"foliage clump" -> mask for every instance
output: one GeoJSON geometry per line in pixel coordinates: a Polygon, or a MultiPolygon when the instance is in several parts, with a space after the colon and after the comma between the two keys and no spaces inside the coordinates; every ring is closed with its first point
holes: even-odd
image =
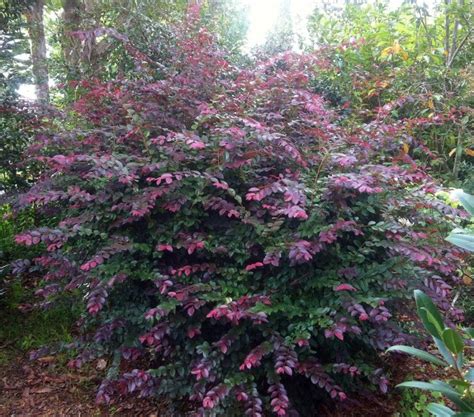
{"type": "Polygon", "coordinates": [[[32,139],[42,128],[41,114],[18,101],[2,101],[0,104],[0,129],[2,133],[0,137],[0,194],[10,193],[27,188],[34,182],[40,170],[40,165],[23,157],[25,150],[30,144],[32,139]]]}
{"type": "Polygon", "coordinates": [[[459,319],[461,312],[450,305],[450,293],[463,252],[444,241],[439,229],[450,228],[457,211],[435,198],[436,184],[403,150],[414,121],[391,121],[383,109],[372,122],[353,129],[342,127],[339,116],[310,86],[330,63],[318,54],[284,53],[244,71],[231,66],[205,30],[194,27],[192,18],[179,40],[174,61],[163,80],[88,84],[88,92],[73,105],[83,122],[80,128],[40,138],[30,152],[50,168],[39,182],[20,199],[20,206],[38,205],[58,221],[55,226],[25,231],[15,238],[22,245],[44,244],[45,253],[31,262],[16,262],[17,272],[33,267],[44,271],[44,283],[37,293],[51,299],[65,291],[82,291],[88,312],[83,320],[84,330],[75,347],[82,352],[70,365],[78,366],[101,355],[114,356],[108,377],[99,388],[98,401],[107,401],[119,394],[162,395],[188,400],[197,415],[264,415],[266,409],[279,416],[296,415],[299,404],[291,402],[295,385],[313,390],[311,395],[343,401],[354,391],[370,382],[385,392],[389,383],[376,358],[376,353],[408,338],[396,321],[397,308],[416,286],[430,294],[449,320],[459,319]]]}

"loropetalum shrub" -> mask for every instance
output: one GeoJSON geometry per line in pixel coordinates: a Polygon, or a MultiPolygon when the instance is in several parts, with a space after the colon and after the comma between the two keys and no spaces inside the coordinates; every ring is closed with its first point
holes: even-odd
{"type": "MultiPolygon", "coordinates": [[[[90,86],[88,93],[75,103],[75,111],[83,120],[81,127],[40,138],[30,153],[50,167],[41,180],[20,199],[20,206],[36,205],[49,210],[59,219],[56,227],[25,231],[16,237],[17,243],[27,245],[43,244],[46,250],[31,266],[44,269],[44,285],[37,291],[49,301],[65,290],[83,293],[87,313],[83,319],[84,331],[74,347],[81,353],[70,365],[77,366],[107,354],[112,367],[98,390],[98,400],[107,402],[117,395],[131,393],[185,399],[196,415],[298,415],[299,402],[291,403],[293,387],[313,387],[312,395],[343,401],[367,383],[386,392],[389,382],[377,359],[377,352],[408,338],[396,321],[397,307],[410,297],[412,288],[423,288],[452,321],[462,316],[449,302],[463,252],[444,241],[442,230],[450,231],[456,211],[435,198],[436,184],[403,150],[413,125],[431,120],[389,122],[383,110],[375,121],[350,131],[340,126],[338,117],[309,86],[328,63],[314,54],[285,53],[245,71],[230,67],[206,31],[187,27],[175,55],[176,62],[165,79],[153,83],[120,81],[90,86]]],[[[17,262],[17,271],[32,267],[26,262],[17,262]]]]}

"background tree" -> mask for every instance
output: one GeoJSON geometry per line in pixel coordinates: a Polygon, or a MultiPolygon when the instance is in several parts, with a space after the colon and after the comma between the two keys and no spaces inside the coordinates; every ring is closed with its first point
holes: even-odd
{"type": "Polygon", "coordinates": [[[81,78],[81,71],[80,67],[82,51],[81,42],[78,38],[70,35],[70,33],[78,31],[83,27],[81,27],[84,11],[83,2],[80,0],[62,0],[63,14],[63,24],[61,38],[61,44],[67,76],[72,79],[77,79],[81,78]]]}
{"type": "Polygon", "coordinates": [[[22,30],[25,26],[22,13],[32,0],[22,0],[15,2],[1,0],[0,3],[0,100],[2,103],[9,102],[16,99],[17,95],[17,90],[20,84],[28,81],[30,75],[29,68],[29,60],[20,59],[19,56],[24,56],[29,53],[28,39],[22,30]]]}
{"type": "Polygon", "coordinates": [[[29,56],[30,52],[27,34],[27,24],[24,17],[25,10],[32,5],[32,1],[28,0],[15,1],[0,1],[0,197],[4,200],[14,192],[27,186],[34,180],[37,169],[32,161],[24,161],[22,154],[34,134],[35,130],[38,126],[37,114],[24,103],[19,100],[18,89],[21,84],[31,82],[31,60],[23,58],[29,56]]]}
{"type": "Polygon", "coordinates": [[[38,101],[42,103],[49,103],[49,79],[47,53],[46,41],[43,17],[45,4],[44,0],[33,0],[28,6],[25,11],[26,19],[28,23],[28,30],[31,47],[31,51],[32,69],[38,101]]]}
{"type": "Polygon", "coordinates": [[[326,73],[317,87],[333,99],[351,103],[351,115],[347,122],[365,120],[377,114],[377,109],[385,105],[391,106],[401,96],[409,98],[402,107],[393,107],[392,115],[400,119],[407,117],[426,117],[435,114],[457,116],[441,126],[433,126],[417,136],[417,140],[423,141],[434,154],[420,154],[437,174],[457,185],[468,185],[472,180],[473,147],[472,134],[472,87],[474,47],[469,40],[472,36],[473,1],[462,1],[439,4],[430,8],[422,3],[406,2],[396,9],[391,8],[388,1],[366,2],[361,5],[347,4],[342,7],[331,6],[316,9],[309,21],[309,29],[314,48],[320,45],[334,45],[330,59],[338,64],[338,72],[326,73]]]}
{"type": "MultiPolygon", "coordinates": [[[[142,53],[152,61],[160,64],[154,68],[159,70],[152,75],[158,79],[163,75],[159,68],[167,67],[174,44],[174,27],[184,20],[186,12],[190,4],[187,0],[179,0],[171,2],[164,0],[104,0],[100,1],[86,0],[62,0],[63,16],[52,21],[52,32],[57,34],[51,38],[53,75],[60,82],[93,78],[112,79],[116,77],[135,76],[135,69],[137,62],[127,51],[127,47],[133,46],[137,52],[142,53]],[[110,36],[112,32],[117,35],[110,36]],[[106,36],[104,29],[108,31],[106,36]]],[[[199,2],[200,14],[204,25],[210,28],[220,44],[230,51],[237,60],[241,56],[240,48],[245,38],[247,23],[245,16],[245,7],[233,2],[222,0],[207,0],[199,2]]]]}
{"type": "Polygon", "coordinates": [[[265,42],[261,49],[266,53],[270,55],[281,52],[288,51],[294,49],[296,38],[293,26],[291,0],[281,0],[277,3],[279,9],[277,19],[274,27],[268,34],[265,42]]]}

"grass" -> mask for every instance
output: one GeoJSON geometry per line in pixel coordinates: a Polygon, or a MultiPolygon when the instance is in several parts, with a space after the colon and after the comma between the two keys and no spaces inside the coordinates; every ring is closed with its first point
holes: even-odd
{"type": "Polygon", "coordinates": [[[30,259],[40,252],[40,248],[26,248],[15,244],[14,236],[21,231],[37,225],[46,225],[51,219],[38,218],[34,209],[25,210],[15,216],[9,204],[2,204],[0,208],[0,344],[0,365],[5,365],[16,356],[41,347],[59,343],[72,341],[71,328],[80,315],[76,307],[77,303],[71,302],[71,298],[66,297],[59,303],[46,310],[36,309],[22,312],[19,308],[22,304],[34,302],[36,298],[29,278],[22,282],[17,278],[8,276],[9,270],[8,263],[15,259],[22,258],[30,259]]]}
{"type": "Polygon", "coordinates": [[[27,312],[22,312],[18,307],[24,302],[32,299],[31,291],[24,289],[19,281],[15,281],[7,287],[6,293],[1,296],[0,303],[0,363],[5,360],[5,356],[10,355],[9,350],[19,350],[24,352],[59,342],[67,342],[72,341],[72,336],[71,331],[73,324],[78,317],[78,311],[71,307],[71,303],[63,302],[46,310],[35,310],[27,312]]]}

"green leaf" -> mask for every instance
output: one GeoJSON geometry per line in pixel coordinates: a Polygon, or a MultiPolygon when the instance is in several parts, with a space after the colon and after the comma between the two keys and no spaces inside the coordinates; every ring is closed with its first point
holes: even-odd
{"type": "Polygon", "coordinates": [[[442,404],[430,403],[427,407],[426,409],[435,416],[440,417],[450,417],[454,415],[455,413],[454,411],[443,405],[442,404]]]}
{"type": "Polygon", "coordinates": [[[419,349],[407,346],[400,345],[396,345],[391,347],[386,351],[394,351],[403,352],[421,359],[428,362],[441,366],[448,366],[448,364],[443,361],[435,356],[429,353],[419,349]]]}
{"type": "Polygon", "coordinates": [[[459,395],[458,392],[451,387],[447,384],[444,386],[436,384],[432,382],[414,381],[407,381],[397,385],[397,387],[417,388],[429,391],[434,391],[439,392],[446,395],[459,395]]]}
{"type": "Polygon", "coordinates": [[[428,313],[426,309],[422,307],[422,308],[418,309],[418,314],[425,328],[428,332],[431,335],[436,338],[441,338],[441,334],[437,326],[434,325],[429,319],[428,313]]]}
{"type": "Polygon", "coordinates": [[[471,215],[472,216],[474,216],[474,196],[464,192],[460,193],[456,195],[463,206],[471,215]]]}
{"type": "Polygon", "coordinates": [[[467,334],[468,334],[470,338],[474,340],[474,328],[468,328],[464,329],[467,334]]]}
{"type": "Polygon", "coordinates": [[[445,326],[444,325],[441,314],[432,301],[429,297],[420,290],[415,290],[414,295],[417,307],[418,313],[424,324],[426,328],[432,336],[436,337],[441,338],[441,333],[445,326]]]}
{"type": "Polygon", "coordinates": [[[450,328],[448,328],[443,331],[442,336],[442,340],[443,340],[447,347],[452,353],[457,354],[463,351],[464,347],[464,344],[463,340],[459,334],[454,330],[450,328]]]}
{"type": "Polygon", "coordinates": [[[474,382],[474,368],[470,368],[466,373],[464,376],[465,379],[470,382],[474,382]]]}
{"type": "Polygon", "coordinates": [[[474,406],[467,402],[462,399],[460,394],[452,387],[448,384],[442,381],[435,380],[435,381],[426,382],[418,381],[408,381],[397,385],[397,387],[416,388],[425,390],[430,391],[439,392],[443,394],[463,411],[474,411],[474,406]]]}
{"type": "Polygon", "coordinates": [[[461,408],[462,411],[474,411],[474,404],[465,401],[460,398],[461,397],[457,391],[447,383],[443,381],[437,380],[433,380],[429,382],[438,388],[442,388],[445,392],[443,392],[448,398],[461,408]],[[450,393],[457,393],[453,397],[450,393]]]}
{"type": "Polygon", "coordinates": [[[429,321],[432,325],[436,327],[436,329],[441,336],[442,336],[442,332],[444,331],[445,326],[443,322],[440,324],[438,320],[430,311],[423,307],[422,308],[422,309],[426,314],[429,321]]]}
{"type": "Polygon", "coordinates": [[[460,231],[458,229],[450,233],[446,240],[455,245],[469,251],[474,251],[474,235],[472,234],[466,233],[466,231],[460,231]]]}
{"type": "Polygon", "coordinates": [[[443,357],[446,362],[451,366],[456,366],[456,363],[452,355],[447,348],[445,344],[441,339],[434,337],[433,338],[433,339],[439,351],[443,357]]]}
{"type": "Polygon", "coordinates": [[[470,387],[470,383],[466,381],[457,379],[455,380],[451,380],[450,379],[449,384],[453,386],[461,393],[463,393],[466,389],[470,387]]]}

